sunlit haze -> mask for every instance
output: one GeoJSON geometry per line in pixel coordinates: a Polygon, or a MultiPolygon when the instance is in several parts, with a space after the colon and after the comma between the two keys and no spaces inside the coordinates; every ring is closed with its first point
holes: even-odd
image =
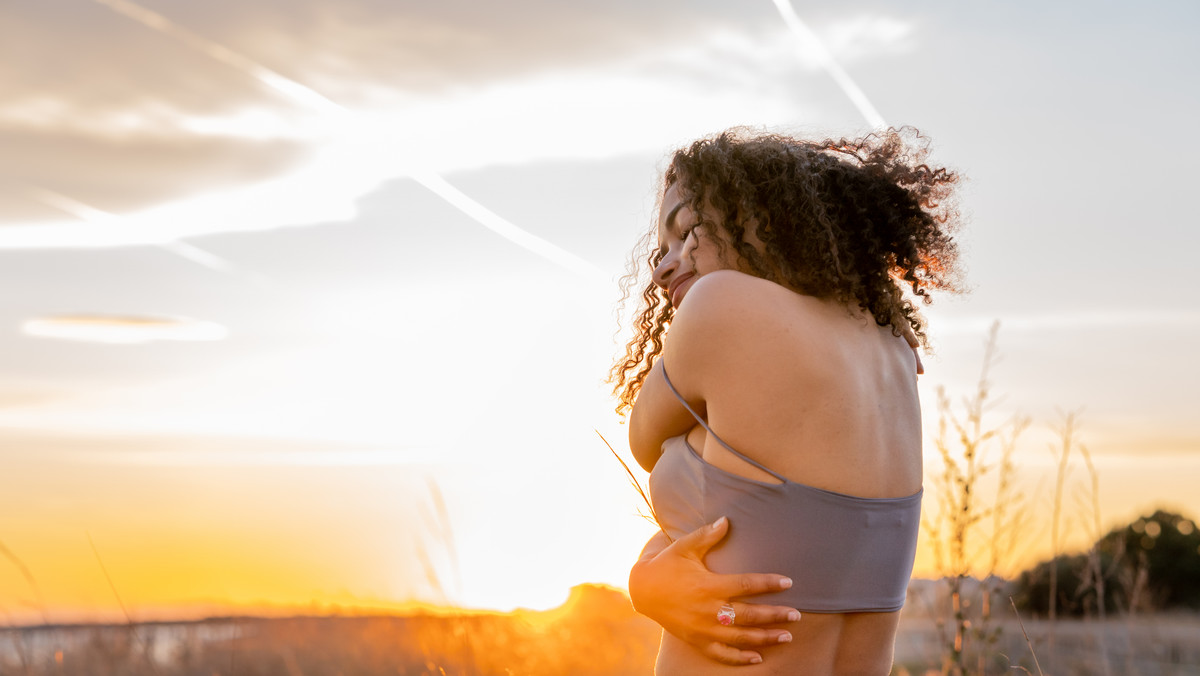
{"type": "MultiPolygon", "coordinates": [[[[1199,6],[1178,1],[1145,7],[1024,1],[986,10],[960,3],[481,2],[61,0],[7,4],[0,13],[0,144],[0,365],[0,615],[9,623],[120,619],[145,619],[228,614],[398,610],[421,604],[502,610],[555,607],[584,581],[624,587],[629,566],[652,531],[644,504],[599,434],[633,465],[605,375],[628,335],[618,331],[619,284],[636,241],[652,225],[658,176],[671,149],[705,134],[739,124],[819,136],[869,133],[875,120],[918,127],[932,142],[932,160],[963,172],[965,293],[926,308],[932,346],[921,381],[929,472],[936,471],[937,389],[957,401],[975,390],[990,325],[1000,322],[989,424],[1020,415],[1032,421],[1016,447],[1017,479],[1030,507],[1029,536],[1003,565],[1009,575],[1046,556],[1057,425],[1073,410],[1099,475],[1103,528],[1119,526],[1161,507],[1200,518],[1200,359],[1194,259],[1200,240],[1188,196],[1195,188],[1199,6]]],[[[1082,548],[1093,540],[1086,466],[1077,457],[1068,476],[1067,547],[1082,548]]],[[[923,542],[916,574],[937,575],[931,548],[923,542]]]]}

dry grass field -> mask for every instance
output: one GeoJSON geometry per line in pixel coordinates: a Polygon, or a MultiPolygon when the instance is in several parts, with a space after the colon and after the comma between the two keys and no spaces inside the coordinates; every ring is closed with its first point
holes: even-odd
{"type": "MultiPolygon", "coordinates": [[[[1015,619],[1003,619],[996,624],[1000,631],[997,641],[987,648],[969,673],[980,676],[984,674],[1038,674],[1038,664],[1046,676],[1200,676],[1200,615],[1163,614],[1104,621],[1058,620],[1052,625],[1044,620],[1025,621],[1023,626],[1031,641],[1027,644],[1020,625],[1015,619]]],[[[935,620],[913,618],[902,623],[897,643],[895,674],[925,675],[943,673],[945,642],[935,620]]]]}
{"type": "MultiPolygon", "coordinates": [[[[407,616],[255,618],[222,619],[188,623],[10,628],[0,632],[0,674],[7,676],[93,675],[100,676],[615,676],[651,674],[658,637],[657,626],[634,613],[623,593],[604,587],[580,586],[562,608],[544,612],[480,613],[432,612],[407,616]]],[[[1028,620],[1024,622],[1044,674],[1056,676],[1104,675],[1173,676],[1200,675],[1200,615],[1148,615],[1097,622],[1028,620]]],[[[920,610],[906,613],[898,641],[894,674],[916,676],[943,673],[946,626],[920,610]]],[[[999,619],[999,638],[985,650],[976,674],[1039,673],[1016,619],[999,619]]]]}
{"type": "Polygon", "coordinates": [[[28,676],[79,674],[102,676],[267,676],[483,675],[487,676],[573,674],[584,676],[649,673],[657,647],[657,629],[651,621],[636,615],[622,593],[605,587],[580,586],[561,608],[543,612],[486,613],[430,612],[405,616],[344,617],[304,617],[277,619],[238,618],[186,623],[161,623],[133,626],[83,626],[11,629],[0,632],[0,674],[28,676]]]}

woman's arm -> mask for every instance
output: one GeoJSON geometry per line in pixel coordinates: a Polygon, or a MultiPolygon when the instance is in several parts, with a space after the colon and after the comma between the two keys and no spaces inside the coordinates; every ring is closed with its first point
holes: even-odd
{"type": "Polygon", "coordinates": [[[655,621],[669,633],[690,644],[710,659],[730,665],[756,664],[762,661],[761,655],[751,649],[791,641],[791,633],[782,629],[764,629],[761,625],[799,621],[800,613],[792,608],[754,604],[732,603],[736,617],[734,626],[722,626],[717,619],[717,612],[729,599],[739,596],[781,591],[791,586],[791,580],[781,575],[767,574],[722,575],[710,572],[703,563],[704,554],[728,533],[728,520],[723,517],[712,524],[704,526],[671,543],[661,531],[649,541],[630,573],[629,592],[635,609],[655,621]]]}
{"type": "Polygon", "coordinates": [[[631,451],[641,467],[650,472],[658,460],[663,442],[672,437],[686,434],[697,422],[670,392],[663,374],[662,359],[659,364],[647,374],[630,414],[629,423],[629,442],[631,451]]]}
{"type": "MultiPolygon", "coordinates": [[[[789,589],[791,580],[777,574],[717,574],[707,570],[703,559],[708,550],[724,538],[730,526],[725,518],[671,542],[661,533],[651,540],[630,572],[629,590],[635,609],[659,623],[668,633],[689,644],[709,658],[732,666],[759,663],[763,657],[752,649],[791,641],[790,631],[762,626],[797,621],[800,615],[794,608],[733,602],[736,618],[732,627],[719,624],[716,612],[732,598],[789,589]]],[[[733,271],[716,271],[694,282],[672,323],[669,337],[664,345],[660,365],[647,374],[630,416],[630,445],[640,465],[652,470],[665,440],[685,433],[697,423],[667,386],[661,364],[665,364],[673,383],[701,417],[707,414],[705,392],[723,385],[724,371],[737,369],[729,364],[729,355],[740,350],[748,293],[744,285],[758,282],[733,271]]]]}
{"type": "Polygon", "coordinates": [[[714,379],[714,370],[722,360],[726,360],[731,333],[736,333],[741,307],[744,303],[742,274],[730,271],[715,271],[694,282],[685,301],[677,311],[657,364],[646,376],[630,414],[629,423],[629,443],[635,458],[644,469],[650,472],[660,455],[662,443],[669,438],[684,434],[696,424],[696,420],[670,390],[663,370],[669,370],[672,382],[688,399],[693,409],[701,416],[706,416],[706,405],[703,396],[693,396],[703,389],[701,384],[714,379]]]}

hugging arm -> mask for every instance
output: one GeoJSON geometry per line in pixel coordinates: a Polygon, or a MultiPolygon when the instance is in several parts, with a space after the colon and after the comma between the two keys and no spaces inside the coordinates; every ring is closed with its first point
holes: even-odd
{"type": "Polygon", "coordinates": [[[717,621],[717,611],[733,597],[781,591],[790,587],[791,581],[782,575],[766,574],[746,574],[726,575],[709,572],[703,561],[704,554],[728,533],[728,519],[722,518],[713,524],[706,525],[671,543],[661,531],[648,542],[640,558],[630,571],[629,592],[635,609],[658,623],[669,633],[692,646],[708,658],[729,665],[744,665],[762,662],[761,655],[752,649],[791,641],[791,635],[787,630],[762,626],[798,621],[800,616],[797,610],[788,607],[740,603],[731,604],[737,616],[733,626],[724,626],[717,621]]]}
{"type": "Polygon", "coordinates": [[[641,467],[650,472],[658,460],[663,442],[668,438],[686,433],[696,424],[690,413],[670,394],[663,372],[661,359],[657,366],[647,374],[629,418],[629,439],[631,451],[641,467]]]}
{"type": "MultiPolygon", "coordinates": [[[[629,591],[635,610],[657,622],[664,630],[710,659],[729,665],[747,665],[763,661],[755,649],[791,641],[791,632],[774,626],[799,620],[799,613],[793,608],[734,602],[735,622],[729,627],[718,622],[717,612],[733,598],[780,591],[791,586],[790,580],[781,575],[763,573],[726,575],[707,570],[703,556],[727,535],[730,523],[723,518],[670,542],[662,531],[649,541],[630,573],[629,591]]],[[[716,271],[692,283],[686,303],[677,311],[658,366],[646,375],[631,412],[629,424],[630,447],[641,466],[649,472],[657,462],[665,439],[687,433],[697,422],[667,383],[662,364],[669,364],[677,387],[684,391],[687,384],[699,390],[727,351],[738,351],[729,334],[741,325],[739,312],[744,305],[744,294],[727,286],[735,281],[716,271]]],[[[700,417],[707,412],[702,390],[688,402],[700,417]]]]}

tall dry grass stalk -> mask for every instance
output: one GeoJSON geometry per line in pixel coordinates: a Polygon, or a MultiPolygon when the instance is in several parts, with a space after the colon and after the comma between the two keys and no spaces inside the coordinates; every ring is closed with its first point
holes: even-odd
{"type": "MultiPolygon", "coordinates": [[[[49,625],[49,621],[45,601],[38,584],[30,569],[20,557],[1,541],[0,544],[0,555],[7,559],[20,573],[34,593],[37,599],[37,605],[44,624],[49,625]]],[[[14,638],[14,647],[16,651],[24,672],[28,673],[31,666],[30,647],[27,636],[23,634],[16,634],[14,638]]]]}
{"type": "Polygon", "coordinates": [[[938,389],[939,420],[936,445],[943,463],[942,472],[933,478],[936,513],[926,515],[923,525],[930,538],[938,568],[949,584],[953,637],[945,635],[943,619],[938,621],[947,649],[943,662],[943,673],[958,676],[968,673],[970,639],[979,644],[974,653],[978,674],[987,674],[986,647],[996,641],[1000,630],[992,625],[992,604],[1000,586],[994,576],[1012,552],[1022,524],[1028,519],[1024,496],[1014,488],[1015,467],[1011,457],[1019,437],[1028,426],[1028,419],[1017,415],[998,425],[991,426],[984,420],[997,403],[991,393],[990,370],[998,363],[997,344],[999,322],[994,322],[988,334],[982,368],[974,394],[962,399],[962,411],[957,413],[945,389],[938,389]],[[979,620],[973,624],[970,618],[967,582],[978,566],[984,572],[979,591],[979,620]],[[983,479],[995,472],[998,486],[990,503],[979,493],[983,479]],[[1001,454],[998,462],[989,462],[987,455],[997,445],[1001,454]],[[991,535],[984,546],[976,541],[985,535],[991,535]]]}
{"type": "Polygon", "coordinates": [[[1057,429],[1059,443],[1050,445],[1049,450],[1056,463],[1055,485],[1052,502],[1051,519],[1051,559],[1049,569],[1049,593],[1047,651],[1048,663],[1054,666],[1056,657],[1056,632],[1057,608],[1059,595],[1058,586],[1058,565],[1062,552],[1062,542],[1061,538],[1063,514],[1062,506],[1067,479],[1071,469],[1070,460],[1071,452],[1076,446],[1078,411],[1071,411],[1063,414],[1063,421],[1057,429]]]}
{"type": "Polygon", "coordinates": [[[1085,593],[1090,588],[1095,594],[1097,616],[1099,623],[1097,630],[1096,642],[1103,676],[1111,676],[1109,642],[1104,634],[1106,630],[1106,576],[1100,551],[1101,539],[1103,535],[1099,495],[1099,476],[1087,445],[1079,444],[1079,451],[1085,463],[1089,478],[1089,489],[1084,510],[1091,513],[1090,535],[1093,545],[1087,553],[1086,565],[1081,578],[1081,584],[1077,594],[1085,593]]]}
{"type": "Polygon", "coordinates": [[[1002,594],[1005,583],[998,575],[1020,548],[1020,540],[1029,521],[1029,512],[1024,493],[1017,490],[1014,483],[1016,467],[1012,458],[1019,437],[1028,428],[1029,419],[1019,416],[1009,420],[998,440],[1001,451],[997,469],[997,485],[990,512],[990,535],[987,546],[988,558],[981,586],[981,599],[980,620],[975,632],[981,648],[977,653],[977,673],[983,676],[987,674],[987,648],[995,644],[1000,636],[1000,629],[993,627],[993,601],[1002,594]]]}
{"type": "Polygon", "coordinates": [[[1081,498],[1082,512],[1090,512],[1090,539],[1094,542],[1087,555],[1087,564],[1082,577],[1082,588],[1077,592],[1082,593],[1090,587],[1096,594],[1096,606],[1097,616],[1102,624],[1106,618],[1106,600],[1105,577],[1100,552],[1101,539],[1104,534],[1101,523],[1101,513],[1099,495],[1099,476],[1086,445],[1079,444],[1079,451],[1087,469],[1089,480],[1089,489],[1086,498],[1081,498]]]}
{"type": "Polygon", "coordinates": [[[425,580],[442,605],[450,606],[460,604],[463,585],[455,538],[448,509],[438,483],[434,478],[428,476],[426,482],[428,501],[418,504],[418,512],[424,527],[413,550],[425,574],[425,580]]]}
{"type": "Polygon", "coordinates": [[[125,604],[114,581],[108,571],[90,534],[86,533],[87,539],[99,566],[112,591],[125,618],[129,634],[135,644],[141,647],[144,660],[153,675],[158,676],[158,671],[155,665],[150,643],[142,633],[138,631],[138,626],[134,621],[125,604]]]}
{"type": "MultiPolygon", "coordinates": [[[[1031,641],[1024,625],[1023,621],[1012,597],[1010,595],[1009,600],[1014,612],[1026,643],[1038,671],[1039,676],[1044,676],[1043,672],[1041,668],[1031,641]]],[[[1024,669],[1028,674],[1028,669],[1024,669]]]]}
{"type": "Polygon", "coordinates": [[[37,606],[45,624],[49,624],[45,601],[39,586],[34,576],[29,568],[20,557],[2,542],[0,542],[0,555],[9,560],[12,564],[18,570],[37,598],[37,606]]]}
{"type": "Polygon", "coordinates": [[[1056,462],[1056,475],[1051,517],[1052,557],[1050,571],[1050,592],[1048,618],[1052,624],[1056,620],[1057,598],[1057,565],[1061,552],[1060,526],[1062,514],[1062,501],[1066,479],[1070,469],[1069,461],[1072,447],[1076,412],[1071,412],[1066,415],[1062,426],[1059,431],[1061,445],[1049,447],[1056,462]]]}
{"type": "Polygon", "coordinates": [[[670,543],[674,541],[662,525],[655,512],[651,500],[632,471],[629,466],[602,434],[598,430],[594,430],[613,455],[621,465],[626,473],[629,480],[647,507],[649,514],[643,513],[639,511],[639,515],[656,525],[667,538],[670,543]]]}

